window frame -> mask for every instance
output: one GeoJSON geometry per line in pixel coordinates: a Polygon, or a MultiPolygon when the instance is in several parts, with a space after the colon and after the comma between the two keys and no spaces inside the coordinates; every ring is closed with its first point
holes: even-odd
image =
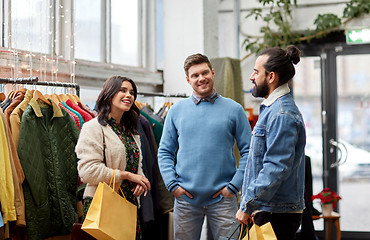
{"type": "MultiPolygon", "coordinates": [[[[75,22],[74,15],[74,0],[49,0],[49,5],[52,6],[50,21],[50,30],[52,33],[50,41],[55,41],[54,46],[48,45],[53,48],[50,54],[32,52],[34,56],[31,61],[23,57],[13,58],[9,53],[5,54],[1,52],[0,56],[7,59],[6,64],[10,66],[9,62],[14,65],[31,64],[36,68],[43,64],[41,56],[50,59],[50,63],[57,61],[59,74],[71,75],[70,79],[67,78],[60,81],[65,81],[76,82],[81,85],[100,87],[107,77],[113,75],[124,75],[133,79],[138,85],[143,84],[145,87],[145,91],[157,90],[163,88],[163,72],[157,71],[156,64],[156,31],[155,27],[156,21],[156,1],[148,0],[139,0],[138,15],[139,21],[138,28],[138,61],[137,66],[128,66],[111,63],[111,23],[106,19],[110,19],[111,11],[110,12],[111,0],[101,0],[102,22],[102,39],[101,44],[107,46],[101,48],[101,62],[78,59],[75,58],[74,44],[75,44],[74,37],[75,36],[74,27],[75,22]]],[[[3,27],[1,31],[2,36],[1,49],[5,51],[10,50],[25,55],[31,51],[27,50],[11,49],[6,35],[9,33],[11,13],[7,10],[11,4],[11,0],[4,0],[0,4],[2,14],[0,20],[3,27]]],[[[46,79],[49,81],[53,79],[46,79]]]]}

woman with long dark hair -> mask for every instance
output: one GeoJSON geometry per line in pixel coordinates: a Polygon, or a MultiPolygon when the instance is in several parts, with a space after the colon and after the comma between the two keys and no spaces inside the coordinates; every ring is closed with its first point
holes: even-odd
{"type": "MultiPolygon", "coordinates": [[[[129,78],[118,76],[114,76],[107,79],[104,84],[102,90],[97,99],[97,106],[98,116],[83,125],[76,148],[76,152],[78,159],[78,170],[80,178],[86,185],[84,193],[84,215],[85,217],[99,182],[109,182],[115,169],[116,184],[120,184],[127,200],[139,207],[139,196],[143,194],[145,195],[150,188],[150,184],[148,180],[144,175],[142,169],[142,156],[140,148],[140,139],[137,128],[137,123],[140,112],[134,103],[137,96],[137,89],[135,83],[129,78]]],[[[140,223],[138,214],[136,239],[141,239],[140,223]]]]}

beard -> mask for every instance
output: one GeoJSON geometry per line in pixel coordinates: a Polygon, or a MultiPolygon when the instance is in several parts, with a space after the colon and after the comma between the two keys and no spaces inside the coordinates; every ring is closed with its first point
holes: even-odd
{"type": "Polygon", "coordinates": [[[262,85],[258,85],[255,83],[256,84],[254,88],[253,87],[252,95],[255,97],[262,97],[262,98],[266,97],[269,93],[269,88],[266,77],[265,78],[262,85]]]}

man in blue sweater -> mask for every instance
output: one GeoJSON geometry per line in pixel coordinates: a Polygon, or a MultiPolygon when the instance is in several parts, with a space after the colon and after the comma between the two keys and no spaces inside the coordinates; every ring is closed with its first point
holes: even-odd
{"type": "Polygon", "coordinates": [[[173,105],[167,115],[164,125],[163,133],[158,151],[158,160],[161,173],[167,188],[175,196],[174,215],[174,229],[175,239],[193,240],[200,238],[203,221],[205,216],[209,227],[214,239],[219,239],[220,236],[228,236],[231,232],[237,209],[236,196],[242,184],[244,171],[249,150],[251,128],[243,107],[231,99],[220,96],[213,87],[215,72],[208,58],[201,54],[195,54],[188,57],[185,61],[184,67],[187,81],[193,89],[192,96],[173,105]],[[238,169],[234,153],[234,144],[236,140],[241,157],[238,169]]]}

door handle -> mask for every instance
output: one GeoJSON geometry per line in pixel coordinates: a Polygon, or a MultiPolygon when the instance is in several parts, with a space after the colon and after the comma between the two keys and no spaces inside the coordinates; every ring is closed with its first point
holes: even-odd
{"type": "Polygon", "coordinates": [[[338,166],[343,164],[347,161],[348,151],[346,147],[343,143],[344,142],[338,141],[340,140],[336,141],[334,139],[330,139],[329,142],[329,143],[332,147],[330,149],[331,154],[334,150],[333,146],[334,147],[337,149],[340,154],[340,155],[338,158],[338,160],[330,165],[331,168],[338,167],[338,166]]]}

